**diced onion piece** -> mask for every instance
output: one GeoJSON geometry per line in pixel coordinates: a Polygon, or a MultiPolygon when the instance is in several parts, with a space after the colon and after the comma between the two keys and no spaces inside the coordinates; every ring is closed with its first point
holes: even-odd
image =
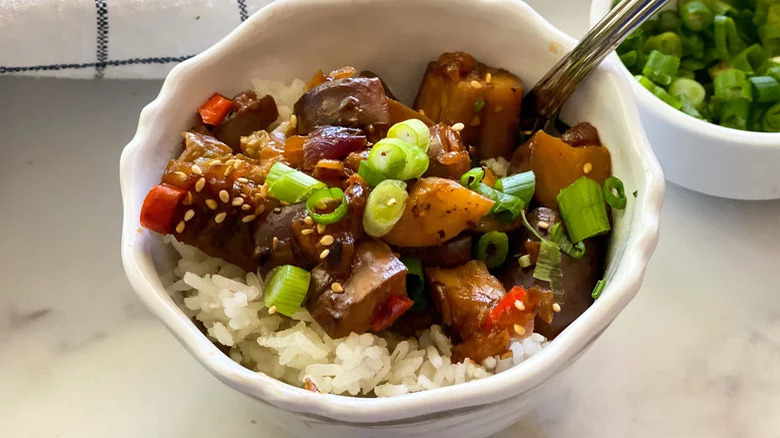
{"type": "Polygon", "coordinates": [[[430,134],[429,127],[421,120],[413,118],[395,124],[388,130],[387,137],[400,139],[410,144],[415,145],[425,151],[427,151],[430,143],[430,134]]]}
{"type": "Polygon", "coordinates": [[[490,231],[480,237],[477,243],[475,253],[476,258],[484,262],[489,269],[497,268],[503,264],[509,251],[509,242],[506,233],[495,231],[490,231]]]}
{"type": "Polygon", "coordinates": [[[333,188],[324,188],[314,190],[306,201],[306,208],[309,215],[315,222],[326,225],[335,223],[342,219],[347,213],[348,209],[348,205],[346,197],[340,188],[335,187],[333,188]],[[318,213],[316,205],[321,202],[326,202],[330,200],[339,200],[339,205],[331,213],[318,213]]]}
{"type": "Polygon", "coordinates": [[[603,188],[605,201],[611,207],[615,209],[625,209],[627,202],[623,183],[618,177],[610,176],[605,180],[603,188]]]}
{"type": "Polygon", "coordinates": [[[535,189],[535,175],[533,171],[529,171],[501,178],[496,181],[494,188],[506,194],[519,197],[526,205],[531,202],[535,189]]]}
{"type": "Polygon", "coordinates": [[[309,287],[310,279],[310,273],[303,269],[292,265],[285,265],[274,268],[266,277],[265,295],[264,299],[266,307],[270,308],[274,306],[278,313],[289,316],[295,313],[301,306],[309,287]]]}
{"type": "Polygon", "coordinates": [[[305,200],[313,190],[320,188],[327,188],[326,184],[300,171],[295,170],[280,162],[277,162],[271,167],[266,182],[269,194],[278,200],[290,203],[296,203],[305,200]]]}
{"type": "Polygon", "coordinates": [[[553,293],[558,303],[562,303],[563,299],[562,279],[561,258],[560,249],[556,243],[548,240],[542,240],[533,275],[536,279],[549,282],[553,293]]]}
{"type": "Polygon", "coordinates": [[[572,241],[576,243],[588,238],[606,233],[611,230],[607,214],[602,187],[593,179],[583,176],[567,187],[561,190],[557,196],[558,206],[572,241]]]}
{"type": "Polygon", "coordinates": [[[363,225],[366,233],[373,237],[379,237],[383,236],[389,232],[402,216],[408,195],[406,191],[406,185],[403,181],[397,180],[387,179],[378,184],[374,190],[369,194],[363,218],[363,225]]]}

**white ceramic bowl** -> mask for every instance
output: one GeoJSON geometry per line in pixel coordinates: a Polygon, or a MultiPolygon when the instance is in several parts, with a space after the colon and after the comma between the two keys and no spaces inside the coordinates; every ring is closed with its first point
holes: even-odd
{"type": "Polygon", "coordinates": [[[285,80],[298,77],[308,79],[314,71],[348,65],[370,69],[381,75],[402,100],[411,101],[428,63],[444,51],[465,50],[488,64],[507,68],[532,85],[574,42],[523,3],[512,0],[326,0],[282,0],[264,8],[209,50],[175,67],[168,76],[158,97],[141,112],[137,133],[121,155],[121,183],[124,207],[122,254],[127,276],[143,302],[211,373],[226,384],[265,403],[266,418],[298,435],[310,435],[315,426],[317,437],[346,436],[370,432],[372,436],[437,436],[454,429],[458,436],[485,436],[515,423],[545,381],[571,363],[607,327],[638,291],[647,263],[657,241],[658,221],[664,188],[661,170],[644,136],[628,81],[611,60],[602,64],[574,95],[562,118],[570,123],[586,120],[600,128],[601,137],[612,153],[614,173],[625,182],[627,194],[638,189],[638,199],[629,196],[628,209],[616,216],[607,272],[609,283],[601,298],[541,353],[507,372],[479,381],[392,398],[372,399],[316,394],[245,369],[224,355],[191,323],[166,293],[159,277],[172,267],[170,252],[159,236],[139,228],[139,212],[146,192],[158,181],[168,159],[178,154],[182,132],[193,123],[195,110],[214,90],[229,95],[250,87],[251,78],[285,80]]]}
{"type": "MultiPolygon", "coordinates": [[[[638,103],[643,125],[655,153],[662,166],[665,176],[669,181],[695,191],[714,196],[736,199],[753,200],[780,199],[780,133],[767,133],[743,131],[724,127],[697,119],[667,105],[633,79],[633,75],[622,64],[614,52],[610,58],[631,81],[631,86],[638,103]]],[[[590,26],[595,25],[609,10],[614,0],[592,0],[590,14],[590,26]]],[[[672,1],[666,4],[665,9],[673,9],[676,3],[672,1]]]]}

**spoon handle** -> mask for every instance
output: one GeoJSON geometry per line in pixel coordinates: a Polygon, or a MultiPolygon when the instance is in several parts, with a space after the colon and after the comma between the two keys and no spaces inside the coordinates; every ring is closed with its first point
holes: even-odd
{"type": "Polygon", "coordinates": [[[533,105],[529,110],[536,110],[534,129],[542,129],[555,120],[563,104],[582,80],[635,29],[659,10],[669,0],[624,0],[619,3],[581,39],[577,46],[562,58],[556,64],[531,90],[530,95],[533,105]],[[540,119],[545,119],[539,127],[540,119]]]}

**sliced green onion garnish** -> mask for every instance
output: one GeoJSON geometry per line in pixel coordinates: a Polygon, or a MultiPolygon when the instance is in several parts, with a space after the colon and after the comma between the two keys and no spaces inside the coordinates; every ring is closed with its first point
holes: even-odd
{"type": "Polygon", "coordinates": [[[533,273],[533,277],[539,280],[549,282],[552,291],[558,303],[562,304],[563,298],[562,281],[561,258],[560,249],[556,243],[548,240],[542,240],[535,268],[533,273]]]}
{"type": "Polygon", "coordinates": [[[506,194],[507,194],[519,197],[526,205],[531,202],[535,189],[535,175],[533,171],[525,172],[505,177],[498,179],[495,183],[494,188],[506,194]]]}
{"type": "Polygon", "coordinates": [[[485,101],[481,98],[476,100],[473,106],[473,112],[479,112],[485,105],[485,101]]]}
{"type": "Polygon", "coordinates": [[[496,268],[502,265],[506,259],[509,248],[508,236],[504,233],[495,231],[490,231],[480,237],[476,245],[475,252],[475,258],[484,262],[486,266],[490,269],[496,268]]]}
{"type": "Polygon", "coordinates": [[[689,29],[693,31],[698,32],[709,26],[713,20],[713,15],[711,10],[701,0],[695,0],[686,2],[680,7],[679,12],[680,17],[684,25],[689,29]]]}
{"type": "Polygon", "coordinates": [[[358,173],[370,186],[374,187],[387,178],[385,175],[375,169],[370,165],[368,161],[365,160],[361,161],[358,169],[358,173]]]}
{"type": "Polygon", "coordinates": [[[753,44],[742,51],[731,59],[731,64],[733,67],[748,73],[754,73],[762,68],[768,62],[768,56],[760,44],[753,44]]]}
{"type": "Polygon", "coordinates": [[[762,120],[762,127],[765,131],[770,132],[780,132],[780,103],[776,103],[768,109],[764,114],[762,120]]]}
{"type": "Polygon", "coordinates": [[[625,209],[627,202],[623,183],[618,177],[610,176],[605,180],[603,188],[605,201],[611,207],[615,209],[625,209]]]}
{"type": "Polygon", "coordinates": [[[363,218],[363,225],[366,233],[373,237],[381,237],[389,232],[402,216],[408,195],[405,182],[398,180],[387,179],[378,184],[370,194],[369,194],[363,218]]]}
{"type": "Polygon", "coordinates": [[[635,199],[636,197],[637,199],[638,194],[638,190],[636,190],[632,193],[635,199]]]}
{"type": "Polygon", "coordinates": [[[681,39],[675,32],[668,31],[661,34],[648,38],[644,44],[644,49],[646,53],[656,50],[665,55],[673,56],[679,58],[683,56],[683,49],[681,39]]]}
{"type": "MultiPolygon", "coordinates": [[[[406,155],[406,165],[400,173],[396,175],[396,179],[406,180],[421,177],[429,167],[429,158],[426,151],[416,146],[399,140],[406,155]]],[[[384,139],[383,141],[396,139],[384,139]]]]}
{"type": "Polygon", "coordinates": [[[494,204],[487,214],[494,214],[501,220],[505,222],[512,222],[524,211],[525,203],[518,197],[501,192],[483,183],[478,183],[476,188],[472,189],[477,192],[493,200],[494,204]]]}
{"type": "Polygon", "coordinates": [[[402,148],[403,141],[396,139],[383,139],[376,143],[372,148],[369,154],[368,162],[373,169],[382,174],[390,176],[398,175],[403,170],[406,165],[406,154],[404,148],[402,148]]]}
{"type": "Polygon", "coordinates": [[[270,308],[275,307],[277,313],[289,316],[295,313],[300,307],[305,297],[309,287],[310,277],[310,273],[303,269],[292,265],[284,265],[277,267],[270,271],[266,278],[265,285],[265,295],[264,300],[266,307],[270,308]]]}
{"type": "Polygon", "coordinates": [[[657,50],[652,50],[649,55],[645,64],[642,70],[642,74],[657,84],[665,85],[669,85],[675,76],[679,67],[680,61],[679,57],[670,55],[666,55],[657,50]]]}
{"type": "Polygon", "coordinates": [[[636,75],[635,77],[641,85],[660,99],[676,109],[681,109],[681,104],[680,100],[675,97],[671,95],[665,90],[654,83],[648,78],[644,76],[640,75],[636,75]]]}
{"type": "Polygon", "coordinates": [[[754,94],[754,100],[761,103],[768,103],[778,101],[780,101],[780,83],[774,78],[770,76],[754,76],[748,79],[753,86],[754,94]]]}
{"type": "Polygon", "coordinates": [[[728,101],[740,99],[752,100],[752,92],[750,83],[747,81],[745,73],[739,70],[731,68],[723,72],[714,78],[714,96],[723,101],[728,101]]]}
{"type": "Polygon", "coordinates": [[[706,92],[703,86],[698,82],[692,79],[680,78],[676,78],[670,85],[668,91],[671,95],[680,98],[683,94],[689,98],[692,105],[697,108],[702,105],[706,96],[706,92]]]}
{"type": "Polygon", "coordinates": [[[430,134],[428,126],[425,123],[418,119],[410,119],[395,124],[388,130],[387,137],[400,139],[410,144],[415,145],[426,151],[428,148],[430,140],[430,134]]]}
{"type": "Polygon", "coordinates": [[[475,189],[482,181],[485,175],[485,170],[481,167],[476,167],[471,169],[465,173],[460,177],[460,184],[471,189],[475,189]]]}
{"type": "Polygon", "coordinates": [[[268,191],[271,196],[279,200],[292,204],[305,200],[314,189],[327,187],[324,183],[300,171],[295,170],[280,162],[276,162],[271,168],[265,183],[272,181],[268,187],[268,191]]]}
{"type": "Polygon", "coordinates": [[[425,291],[425,280],[422,263],[418,259],[405,257],[400,260],[407,268],[406,282],[407,294],[414,303],[410,309],[411,310],[422,310],[428,307],[429,303],[428,297],[425,291]]]}
{"type": "Polygon", "coordinates": [[[524,254],[518,258],[518,263],[521,268],[526,268],[531,266],[532,264],[531,259],[529,254],[524,254]]]}
{"type": "Polygon", "coordinates": [[[567,187],[561,190],[557,196],[559,209],[569,232],[572,242],[580,242],[587,238],[606,233],[610,230],[602,188],[598,182],[583,176],[567,187]]]}
{"type": "Polygon", "coordinates": [[[585,242],[579,242],[574,246],[564,231],[560,221],[551,226],[549,233],[550,234],[550,238],[553,242],[557,243],[561,250],[572,258],[577,259],[584,257],[586,249],[584,243],[585,242]]]}
{"type": "Polygon", "coordinates": [[[348,209],[348,205],[346,197],[340,188],[336,187],[332,188],[315,189],[308,198],[306,202],[306,208],[309,215],[315,222],[327,225],[337,222],[343,218],[347,213],[348,209]],[[318,213],[317,205],[321,203],[328,203],[328,201],[339,201],[339,205],[330,213],[318,213]]]}
{"type": "Polygon", "coordinates": [[[746,99],[737,99],[724,102],[723,103],[720,109],[720,124],[727,127],[744,130],[747,129],[747,125],[750,111],[750,102],[746,99]]]}
{"type": "Polygon", "coordinates": [[[598,299],[603,291],[607,283],[607,279],[601,279],[595,285],[591,295],[593,299],[598,299]]]}

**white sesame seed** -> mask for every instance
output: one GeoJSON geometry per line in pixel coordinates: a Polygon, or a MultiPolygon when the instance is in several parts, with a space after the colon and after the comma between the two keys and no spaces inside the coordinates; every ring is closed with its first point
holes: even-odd
{"type": "Polygon", "coordinates": [[[249,204],[244,204],[240,206],[243,211],[247,211],[251,209],[253,207],[249,204]]]}
{"type": "Polygon", "coordinates": [[[193,197],[191,192],[188,191],[185,198],[182,203],[183,203],[183,205],[187,206],[191,205],[193,201],[193,197]]]}
{"type": "Polygon", "coordinates": [[[216,215],[214,220],[215,220],[216,223],[221,223],[225,220],[227,213],[225,212],[221,212],[216,215]]]}
{"type": "Polygon", "coordinates": [[[525,310],[525,307],[522,301],[518,300],[515,300],[514,305],[518,310],[523,311],[525,310]]]}
{"type": "Polygon", "coordinates": [[[185,230],[185,223],[184,221],[180,221],[177,225],[176,228],[176,232],[180,234],[185,230]]]}
{"type": "Polygon", "coordinates": [[[556,303],[555,302],[552,306],[553,311],[556,312],[556,313],[561,311],[561,307],[560,304],[556,303]]]}
{"type": "Polygon", "coordinates": [[[331,286],[331,290],[334,292],[338,293],[342,293],[344,290],[341,284],[337,282],[334,282],[331,286]]]}
{"type": "Polygon", "coordinates": [[[306,216],[304,219],[304,223],[307,225],[313,225],[313,220],[310,216],[306,216]]]}
{"type": "Polygon", "coordinates": [[[478,81],[476,80],[472,80],[470,83],[471,87],[478,89],[482,88],[482,84],[478,81]]]}
{"type": "Polygon", "coordinates": [[[326,228],[327,227],[323,224],[317,224],[317,231],[319,234],[323,234],[326,228]]]}
{"type": "Polygon", "coordinates": [[[224,173],[224,176],[227,177],[233,170],[234,169],[233,165],[228,165],[224,173]]]}
{"type": "Polygon", "coordinates": [[[290,125],[291,129],[296,129],[297,127],[297,116],[294,114],[293,113],[290,117],[290,125]]]}
{"type": "Polygon", "coordinates": [[[314,229],[303,229],[301,232],[302,235],[309,235],[314,233],[314,229]]]}
{"type": "Polygon", "coordinates": [[[268,313],[271,315],[272,315],[277,312],[277,307],[274,305],[268,309],[268,313]]]}
{"type": "Polygon", "coordinates": [[[195,189],[197,193],[198,193],[204,189],[206,181],[205,178],[201,177],[196,183],[195,185],[195,189]]]}
{"type": "Polygon", "coordinates": [[[324,249],[320,254],[320,259],[324,259],[330,254],[329,249],[324,249]]]}
{"type": "Polygon", "coordinates": [[[242,222],[244,223],[248,223],[254,220],[257,217],[254,215],[247,215],[242,218],[242,222]]]}
{"type": "Polygon", "coordinates": [[[235,198],[234,198],[231,204],[234,206],[242,206],[240,205],[244,204],[244,198],[243,198],[239,196],[235,198]]]}
{"type": "Polygon", "coordinates": [[[183,216],[184,221],[188,221],[192,219],[194,217],[195,213],[193,209],[190,209],[185,212],[184,217],[183,216]]]}
{"type": "Polygon", "coordinates": [[[539,228],[544,229],[548,229],[550,226],[548,222],[544,221],[538,221],[537,225],[538,225],[539,228]]]}
{"type": "Polygon", "coordinates": [[[277,213],[281,213],[282,209],[279,207],[277,207],[273,209],[273,212],[279,214],[277,213]]]}
{"type": "Polygon", "coordinates": [[[457,132],[462,131],[465,127],[464,123],[458,122],[454,124],[453,124],[451,128],[453,132],[454,131],[457,132]]]}
{"type": "Polygon", "coordinates": [[[517,334],[521,336],[525,334],[526,332],[525,328],[518,324],[514,324],[514,330],[517,334]]]}
{"type": "Polygon", "coordinates": [[[228,203],[230,201],[230,197],[227,191],[226,190],[222,190],[219,192],[219,196],[220,200],[224,203],[228,203]]]}
{"type": "Polygon", "coordinates": [[[276,250],[279,244],[279,240],[278,238],[274,236],[272,240],[272,249],[275,250],[276,250]]]}
{"type": "Polygon", "coordinates": [[[592,165],[590,162],[586,162],[583,166],[583,171],[585,174],[589,174],[592,170],[592,165]]]}
{"type": "Polygon", "coordinates": [[[247,183],[250,181],[247,178],[243,177],[238,177],[240,178],[236,178],[236,182],[237,181],[241,183],[247,183]]]}
{"type": "Polygon", "coordinates": [[[217,202],[215,200],[211,199],[207,199],[206,198],[205,203],[209,209],[214,210],[216,210],[218,206],[217,202]]]}
{"type": "Polygon", "coordinates": [[[197,165],[192,165],[191,168],[192,172],[197,175],[202,175],[203,173],[201,168],[197,165]]]}
{"type": "Polygon", "coordinates": [[[419,109],[418,111],[421,115],[425,116],[425,113],[423,109],[419,109]]]}
{"type": "Polygon", "coordinates": [[[492,77],[491,73],[488,72],[486,75],[485,80],[486,83],[490,83],[492,79],[492,77]]]}
{"type": "Polygon", "coordinates": [[[255,215],[259,215],[258,216],[263,213],[265,209],[265,205],[263,204],[259,205],[258,206],[255,210],[255,215]]]}
{"type": "Polygon", "coordinates": [[[394,206],[397,202],[398,201],[394,198],[390,198],[387,202],[386,205],[389,207],[394,206]]]}
{"type": "Polygon", "coordinates": [[[218,159],[213,159],[207,163],[209,166],[213,166],[221,163],[222,162],[218,159]]]}
{"type": "Polygon", "coordinates": [[[172,173],[179,179],[182,180],[186,180],[187,178],[187,174],[181,171],[176,171],[172,173]]]}
{"type": "Polygon", "coordinates": [[[286,201],[281,200],[279,201],[282,206],[289,206],[290,204],[290,203],[286,201]]]}
{"type": "Polygon", "coordinates": [[[324,201],[320,200],[315,205],[316,208],[321,210],[327,208],[327,204],[324,201]]]}
{"type": "Polygon", "coordinates": [[[322,237],[319,243],[324,246],[329,246],[334,243],[334,237],[331,235],[326,235],[322,237]]]}

